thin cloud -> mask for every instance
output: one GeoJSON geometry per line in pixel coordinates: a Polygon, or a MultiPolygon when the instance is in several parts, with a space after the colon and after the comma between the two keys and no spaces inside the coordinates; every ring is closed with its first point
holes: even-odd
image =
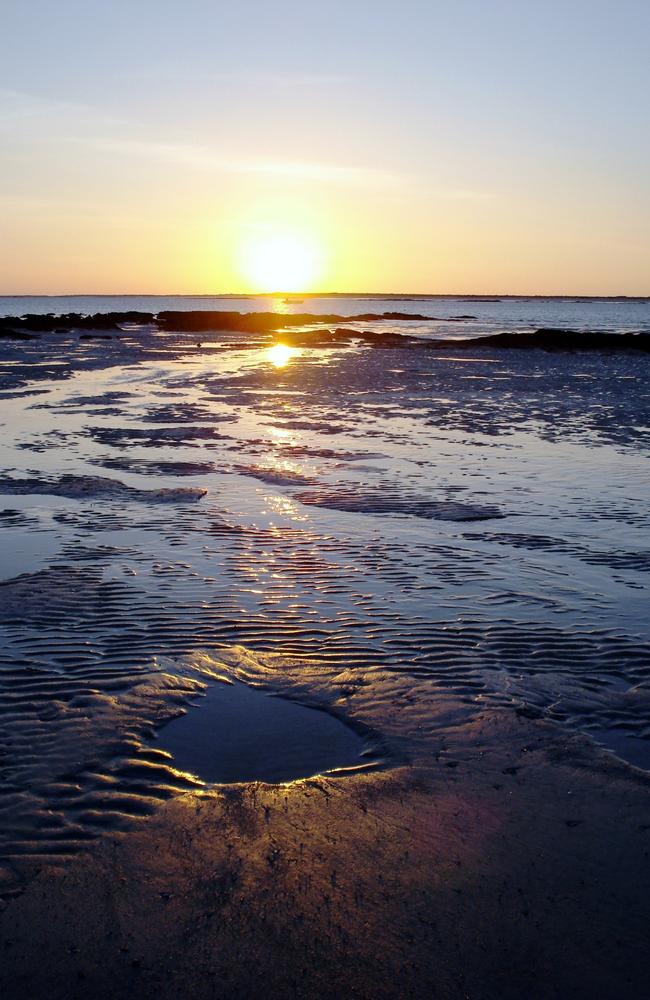
{"type": "Polygon", "coordinates": [[[94,141],[93,145],[99,150],[120,155],[151,158],[158,161],[195,169],[237,174],[266,174],[294,180],[317,181],[328,183],[361,184],[373,183],[383,185],[395,184],[404,178],[400,174],[371,167],[342,165],[333,163],[327,163],[269,159],[229,158],[220,155],[207,148],[195,145],[126,139],[104,139],[94,141]]]}
{"type": "Polygon", "coordinates": [[[474,189],[448,189],[435,192],[439,196],[450,200],[467,201],[480,201],[491,200],[497,196],[494,192],[474,189]]]}
{"type": "Polygon", "coordinates": [[[82,112],[87,112],[91,109],[86,105],[74,102],[32,94],[7,88],[0,88],[0,121],[12,121],[57,113],[76,114],[82,112]]]}
{"type": "Polygon", "coordinates": [[[190,83],[193,87],[198,83],[205,85],[225,83],[230,86],[234,83],[241,87],[253,89],[273,87],[283,89],[294,89],[349,86],[356,78],[348,74],[334,73],[300,73],[256,72],[248,68],[244,70],[234,70],[226,72],[207,69],[167,67],[158,67],[154,69],[143,68],[115,74],[118,79],[137,82],[171,82],[177,84],[190,83]]]}

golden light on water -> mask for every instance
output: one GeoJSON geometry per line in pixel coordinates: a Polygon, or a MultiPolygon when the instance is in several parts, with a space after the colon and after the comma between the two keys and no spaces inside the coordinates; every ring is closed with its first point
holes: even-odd
{"type": "Polygon", "coordinates": [[[297,353],[297,349],[281,343],[277,343],[268,349],[266,353],[267,358],[275,367],[280,368],[286,366],[291,358],[297,353]]]}
{"type": "Polygon", "coordinates": [[[239,266],[242,276],[254,292],[301,292],[314,287],[323,275],[323,249],[312,234],[296,230],[277,230],[273,227],[266,227],[248,235],[240,245],[239,266]]]}

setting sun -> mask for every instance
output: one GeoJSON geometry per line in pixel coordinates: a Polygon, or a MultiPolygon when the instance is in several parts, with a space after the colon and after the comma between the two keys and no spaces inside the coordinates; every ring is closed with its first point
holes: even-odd
{"type": "Polygon", "coordinates": [[[243,242],[240,249],[240,269],[243,277],[255,292],[272,292],[276,291],[297,292],[309,290],[322,277],[323,252],[315,239],[309,235],[293,231],[271,231],[253,234],[243,242]]]}

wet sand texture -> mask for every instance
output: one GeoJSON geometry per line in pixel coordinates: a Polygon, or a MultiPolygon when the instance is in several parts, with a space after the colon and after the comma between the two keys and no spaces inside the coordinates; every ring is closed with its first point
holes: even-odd
{"type": "Polygon", "coordinates": [[[291,317],[268,314],[131,314],[29,318],[0,322],[0,547],[0,995],[3,1000],[318,998],[377,1000],[645,1000],[648,995],[650,702],[648,641],[650,370],[645,335],[539,330],[511,344],[512,332],[477,340],[438,338],[415,335],[420,318],[384,313],[291,317]],[[228,752],[212,755],[211,726],[225,736],[228,724],[255,752],[250,777],[267,778],[345,767],[291,784],[212,784],[228,752]],[[296,347],[288,366],[276,369],[266,351],[278,339],[296,347]],[[242,702],[246,715],[225,714],[223,691],[242,702]],[[271,773],[283,753],[289,770],[271,773]]]}
{"type": "Polygon", "coordinates": [[[542,724],[498,716],[479,718],[443,763],[340,779],[319,779],[279,788],[264,785],[232,786],[209,796],[176,798],[127,839],[107,840],[68,869],[38,879],[0,915],[5,945],[0,980],[6,998],[222,997],[443,998],[473,997],[482,1000],[643,997],[647,995],[648,824],[638,821],[647,809],[647,786],[608,761],[586,764],[577,745],[562,743],[542,724]]]}

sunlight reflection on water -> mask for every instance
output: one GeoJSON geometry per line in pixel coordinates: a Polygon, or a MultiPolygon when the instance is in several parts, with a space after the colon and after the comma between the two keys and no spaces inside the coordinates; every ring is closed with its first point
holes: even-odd
{"type": "Polygon", "coordinates": [[[287,365],[291,358],[297,354],[297,349],[281,343],[276,343],[266,351],[266,358],[276,367],[281,368],[287,365]]]}

